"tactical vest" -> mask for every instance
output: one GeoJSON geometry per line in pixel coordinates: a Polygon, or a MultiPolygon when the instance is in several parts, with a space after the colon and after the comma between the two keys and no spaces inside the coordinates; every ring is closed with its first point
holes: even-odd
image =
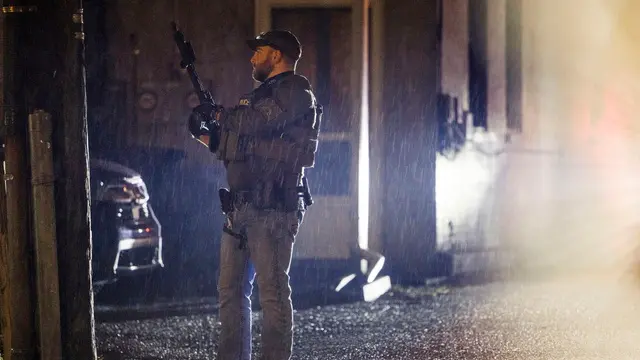
{"type": "MultiPolygon", "coordinates": [[[[322,106],[317,104],[314,98],[314,106],[307,112],[288,122],[285,126],[272,131],[257,133],[249,127],[244,130],[232,130],[224,126],[225,120],[220,121],[223,125],[221,130],[220,145],[217,152],[219,160],[228,161],[245,161],[250,155],[274,160],[285,165],[286,169],[292,173],[301,174],[303,168],[313,167],[315,163],[315,155],[317,150],[319,132],[322,116],[322,106]]],[[[273,91],[285,77],[265,84],[240,100],[239,107],[246,106],[253,108],[260,107],[274,118],[282,113],[282,109],[273,97],[273,91]]]]}

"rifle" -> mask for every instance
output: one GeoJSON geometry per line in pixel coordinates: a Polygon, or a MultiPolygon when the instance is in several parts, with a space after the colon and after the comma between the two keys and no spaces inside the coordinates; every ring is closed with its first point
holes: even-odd
{"type": "Polygon", "coordinates": [[[199,78],[195,68],[195,64],[196,56],[190,41],[186,41],[183,33],[178,28],[176,22],[172,21],[171,23],[174,34],[174,38],[181,55],[181,60],[180,65],[182,69],[186,69],[195,90],[197,94],[201,104],[209,104],[213,106],[216,105],[209,90],[205,90],[199,78]]]}
{"type": "MultiPolygon", "coordinates": [[[[174,34],[174,38],[181,55],[181,60],[180,64],[181,68],[186,69],[193,86],[199,98],[200,105],[193,111],[201,116],[193,117],[195,128],[199,128],[199,132],[203,130],[202,134],[209,135],[209,142],[208,146],[212,152],[215,152],[219,145],[220,139],[219,131],[220,126],[215,118],[215,111],[221,109],[214,101],[210,92],[204,88],[199,78],[195,68],[195,64],[196,56],[190,41],[185,41],[184,35],[178,28],[176,22],[172,21],[171,23],[174,34]]],[[[190,119],[190,131],[192,128],[191,117],[190,119]]]]}

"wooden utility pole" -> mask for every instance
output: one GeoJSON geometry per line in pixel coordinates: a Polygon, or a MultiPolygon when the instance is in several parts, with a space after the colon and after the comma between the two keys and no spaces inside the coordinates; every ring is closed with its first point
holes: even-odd
{"type": "Polygon", "coordinates": [[[92,250],[91,245],[88,136],[82,0],[37,0],[48,9],[49,30],[53,35],[51,39],[51,50],[55,57],[51,63],[54,76],[51,90],[58,90],[59,97],[52,102],[49,111],[52,115],[53,127],[52,139],[53,145],[53,157],[56,174],[56,211],[61,304],[61,320],[63,355],[64,359],[78,359],[89,360],[97,358],[93,309],[93,296],[90,267],[92,250]]]}

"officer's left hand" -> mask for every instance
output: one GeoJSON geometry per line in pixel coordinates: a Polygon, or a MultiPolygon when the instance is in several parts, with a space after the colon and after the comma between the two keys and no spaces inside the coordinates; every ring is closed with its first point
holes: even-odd
{"type": "Polygon", "coordinates": [[[221,106],[205,103],[194,108],[188,120],[188,127],[191,134],[196,138],[205,135],[210,135],[218,125],[216,122],[217,115],[223,110],[221,106]]]}

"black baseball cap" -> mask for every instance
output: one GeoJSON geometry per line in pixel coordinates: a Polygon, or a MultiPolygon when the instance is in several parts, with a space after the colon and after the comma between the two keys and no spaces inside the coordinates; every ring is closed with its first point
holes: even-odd
{"type": "Polygon", "coordinates": [[[299,60],[302,52],[301,45],[297,37],[289,31],[283,30],[271,30],[260,34],[255,38],[247,41],[248,46],[255,51],[260,46],[270,46],[280,51],[292,60],[299,60]]]}

